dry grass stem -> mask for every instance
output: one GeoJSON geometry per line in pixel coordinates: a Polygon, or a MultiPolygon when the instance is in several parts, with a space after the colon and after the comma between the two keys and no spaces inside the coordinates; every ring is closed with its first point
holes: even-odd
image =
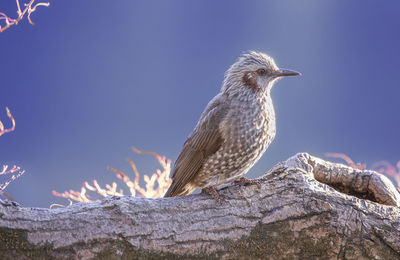
{"type": "MultiPolygon", "coordinates": [[[[148,175],[144,175],[143,179],[145,183],[144,187],[140,187],[140,174],[135,164],[131,159],[127,159],[128,163],[130,164],[135,176],[133,180],[125,173],[123,171],[110,167],[108,168],[111,172],[115,173],[117,178],[123,182],[128,188],[131,195],[136,197],[157,198],[162,197],[169,187],[171,183],[169,176],[171,168],[171,161],[164,156],[161,156],[154,152],[136,150],[136,148],[132,148],[133,151],[139,154],[149,154],[154,156],[161,166],[162,170],[158,169],[149,177],[148,175]]],[[[116,181],[111,184],[106,184],[103,189],[98,183],[97,180],[93,180],[91,184],[84,182],[80,192],[72,190],[66,191],[62,193],[55,191],[52,192],[54,196],[65,198],[71,201],[82,202],[92,202],[100,195],[101,197],[114,196],[123,196],[124,192],[123,189],[118,189],[116,181]],[[95,196],[88,195],[87,191],[92,192],[95,196]]]]}

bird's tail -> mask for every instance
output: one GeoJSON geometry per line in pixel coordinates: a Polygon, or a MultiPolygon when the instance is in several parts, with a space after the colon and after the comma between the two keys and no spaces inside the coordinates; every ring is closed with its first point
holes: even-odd
{"type": "Polygon", "coordinates": [[[164,197],[174,197],[174,194],[171,189],[167,189],[169,190],[165,193],[164,197]]]}

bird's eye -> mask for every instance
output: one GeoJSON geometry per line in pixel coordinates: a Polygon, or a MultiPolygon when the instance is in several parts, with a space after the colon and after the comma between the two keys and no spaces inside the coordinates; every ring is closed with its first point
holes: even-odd
{"type": "Polygon", "coordinates": [[[261,68],[257,70],[257,73],[260,75],[264,75],[266,72],[266,70],[262,68],[261,68]]]}

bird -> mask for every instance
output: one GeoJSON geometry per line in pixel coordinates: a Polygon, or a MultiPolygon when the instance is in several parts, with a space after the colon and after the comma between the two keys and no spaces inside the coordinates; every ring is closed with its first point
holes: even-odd
{"type": "Polygon", "coordinates": [[[235,183],[250,183],[257,182],[243,177],[260,158],[274,139],[276,132],[275,113],[270,93],[275,82],[284,77],[301,75],[298,71],[278,68],[273,58],[263,52],[255,51],[249,51],[242,54],[230,67],[225,73],[223,82],[220,91],[207,105],[194,129],[185,142],[183,148],[175,162],[171,177],[173,182],[163,197],[185,196],[197,189],[209,194],[214,198],[219,200],[217,188],[224,184],[235,183]]]}

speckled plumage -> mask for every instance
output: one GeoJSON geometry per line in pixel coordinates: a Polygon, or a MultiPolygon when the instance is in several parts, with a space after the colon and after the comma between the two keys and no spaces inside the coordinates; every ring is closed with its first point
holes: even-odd
{"type": "Polygon", "coordinates": [[[270,95],[270,90],[277,79],[284,76],[299,75],[297,72],[279,69],[271,57],[262,53],[252,51],[241,56],[226,72],[220,93],[211,100],[202,114],[195,128],[186,141],[182,150],[175,163],[172,175],[172,184],[165,196],[169,197],[186,195],[192,192],[197,188],[205,188],[214,187],[231,182],[243,176],[259,159],[273,140],[276,132],[274,107],[270,95]]]}

